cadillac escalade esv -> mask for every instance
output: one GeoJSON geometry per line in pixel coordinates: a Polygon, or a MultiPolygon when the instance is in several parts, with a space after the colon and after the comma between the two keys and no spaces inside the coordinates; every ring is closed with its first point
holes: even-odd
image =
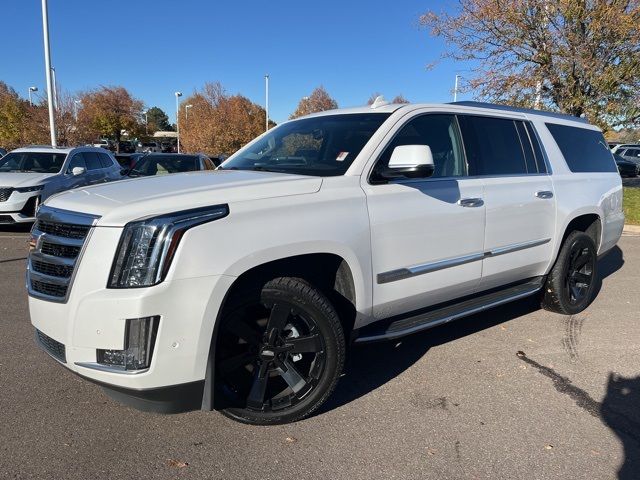
{"type": "Polygon", "coordinates": [[[38,344],[64,367],[104,387],[108,394],[138,408],[169,412],[187,408],[218,409],[237,420],[258,425],[296,421],[312,413],[329,397],[339,379],[349,343],[391,340],[527,296],[538,295],[544,308],[566,315],[583,311],[593,299],[598,257],[616,245],[624,225],[621,181],[602,133],[582,119],[545,112],[474,103],[389,105],[378,101],[371,107],[329,111],[286,122],[255,139],[213,171],[129,180],[79,189],[52,196],[40,208],[30,241],[27,281],[31,319],[38,344]]]}

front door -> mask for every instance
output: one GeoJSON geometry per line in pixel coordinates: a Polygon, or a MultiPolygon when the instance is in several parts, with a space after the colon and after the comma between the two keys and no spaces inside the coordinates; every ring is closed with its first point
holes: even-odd
{"type": "Polygon", "coordinates": [[[373,275],[374,319],[380,319],[404,313],[473,293],[480,283],[484,242],[485,215],[483,179],[469,178],[456,116],[447,114],[424,114],[412,118],[402,126],[381,155],[369,178],[363,183],[370,217],[373,275]],[[428,145],[433,152],[435,171],[431,178],[384,181],[379,174],[388,164],[393,149],[400,145],[428,145]]]}

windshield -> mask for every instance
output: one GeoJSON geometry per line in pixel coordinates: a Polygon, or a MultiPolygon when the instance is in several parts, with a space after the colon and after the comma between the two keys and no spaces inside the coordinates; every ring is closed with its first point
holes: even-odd
{"type": "Polygon", "coordinates": [[[197,156],[187,155],[146,155],[135,164],[135,168],[131,170],[129,176],[146,176],[161,175],[200,170],[197,156]]]}
{"type": "Polygon", "coordinates": [[[8,154],[0,159],[0,172],[26,172],[49,173],[58,173],[61,169],[67,154],[65,153],[43,152],[13,152],[8,154]]]}
{"type": "Polygon", "coordinates": [[[258,141],[241,150],[224,163],[220,168],[226,170],[256,170],[318,176],[342,176],[365,145],[390,114],[368,113],[365,114],[347,114],[322,116],[292,121],[275,128],[258,141]]]}

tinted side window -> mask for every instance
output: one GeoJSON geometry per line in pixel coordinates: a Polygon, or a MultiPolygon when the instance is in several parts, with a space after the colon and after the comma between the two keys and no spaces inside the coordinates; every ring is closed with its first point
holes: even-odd
{"type": "Polygon", "coordinates": [[[80,167],[85,169],[86,171],[86,165],[82,153],[75,153],[68,164],[67,173],[72,173],[73,168],[80,167]]]}
{"type": "Polygon", "coordinates": [[[96,152],[83,152],[83,154],[88,170],[95,170],[103,168],[98,155],[96,152]]]}
{"type": "Polygon", "coordinates": [[[624,155],[629,156],[640,156],[640,149],[627,149],[624,154],[624,155]]]}
{"type": "Polygon", "coordinates": [[[379,178],[377,173],[387,168],[392,153],[395,147],[405,145],[428,145],[432,152],[435,169],[431,178],[438,177],[453,177],[466,176],[466,167],[458,128],[455,116],[443,114],[428,114],[413,119],[403,126],[382,154],[373,172],[373,178],[379,178]]]}
{"type": "Polygon", "coordinates": [[[493,175],[526,174],[527,170],[522,145],[517,131],[516,124],[513,120],[478,116],[460,116],[459,118],[466,152],[470,175],[493,175]]]}
{"type": "Polygon", "coordinates": [[[549,123],[545,123],[561,151],[566,161],[569,168],[572,172],[617,172],[617,168],[610,150],[601,132],[582,128],[549,123]]]}
{"type": "Polygon", "coordinates": [[[98,153],[99,158],[102,168],[108,168],[113,166],[113,163],[111,159],[108,154],[104,153],[98,153]]]}

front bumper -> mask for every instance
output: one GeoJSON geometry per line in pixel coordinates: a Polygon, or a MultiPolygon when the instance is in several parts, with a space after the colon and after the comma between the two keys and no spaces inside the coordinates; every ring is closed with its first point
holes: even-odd
{"type": "Polygon", "coordinates": [[[235,278],[226,276],[216,276],[174,280],[150,288],[117,290],[104,288],[80,294],[81,276],[80,270],[67,303],[55,303],[29,296],[31,321],[34,327],[54,343],[38,342],[59,363],[75,373],[117,391],[130,390],[134,392],[155,391],[178,385],[202,382],[205,378],[207,364],[215,320],[224,296],[235,278]],[[125,319],[160,315],[159,325],[150,367],[142,371],[112,371],[100,367],[96,361],[96,349],[124,349],[125,319]]]}
{"type": "Polygon", "coordinates": [[[26,223],[35,221],[35,211],[38,205],[40,192],[36,192],[20,193],[14,190],[10,196],[5,202],[0,202],[0,223],[26,223]]]}

